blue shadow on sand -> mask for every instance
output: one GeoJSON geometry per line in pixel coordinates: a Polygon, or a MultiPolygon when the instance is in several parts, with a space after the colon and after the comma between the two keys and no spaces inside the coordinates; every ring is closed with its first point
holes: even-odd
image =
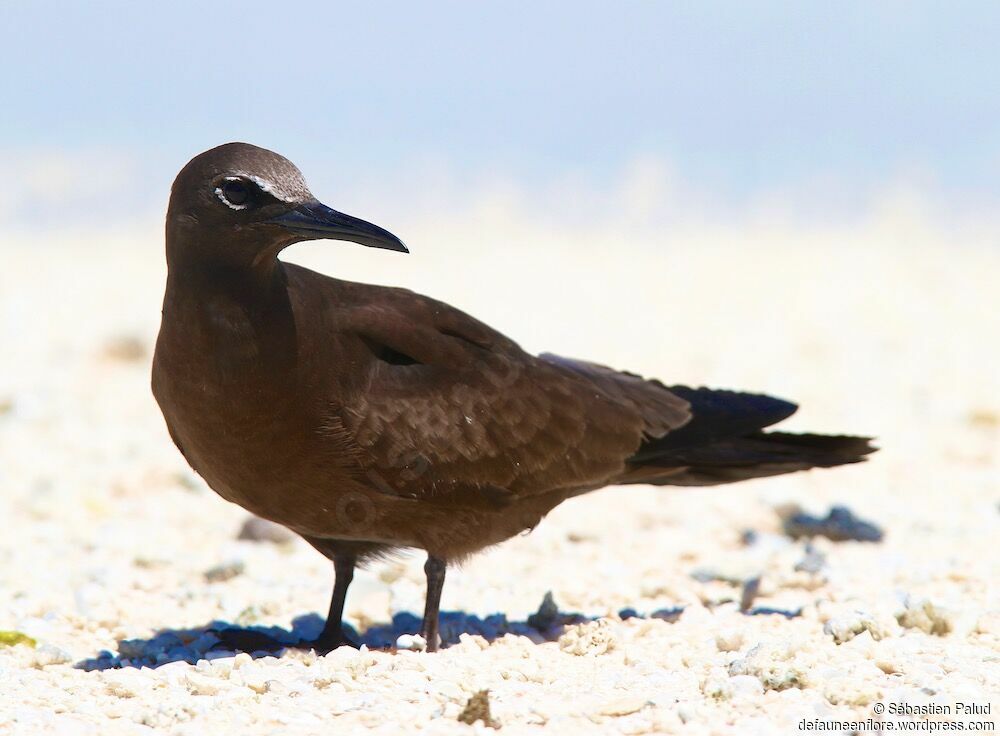
{"type": "MultiPolygon", "coordinates": [[[[324,619],[313,612],[293,619],[291,630],[278,627],[254,626],[243,627],[223,621],[213,621],[203,626],[181,629],[162,629],[147,639],[127,639],[118,642],[118,652],[102,651],[96,656],[76,663],[75,667],[86,671],[133,667],[157,667],[181,660],[193,664],[200,660],[234,656],[233,648],[219,648],[220,640],[216,633],[225,630],[228,640],[244,637],[250,645],[238,648],[255,658],[275,656],[283,646],[252,650],[252,643],[255,639],[268,638],[293,649],[300,641],[313,639],[323,627],[324,619]]],[[[509,634],[527,637],[537,644],[557,640],[567,626],[594,620],[601,617],[587,617],[580,614],[547,610],[544,607],[524,621],[509,621],[503,613],[481,617],[458,611],[446,611],[441,614],[440,631],[443,647],[457,643],[462,634],[478,635],[490,642],[509,634]]],[[[391,623],[373,626],[360,635],[345,624],[345,631],[350,638],[372,649],[393,650],[400,635],[416,633],[420,629],[421,618],[407,611],[395,615],[391,623]]],[[[639,616],[633,609],[625,609],[619,613],[622,619],[638,617],[676,621],[683,608],[657,610],[647,616],[639,616]]]]}
{"type": "MultiPolygon", "coordinates": [[[[86,671],[125,668],[157,667],[174,662],[182,661],[194,664],[200,660],[233,656],[236,651],[244,651],[256,658],[274,656],[286,648],[294,648],[302,642],[314,639],[323,628],[324,618],[314,613],[294,618],[291,630],[272,626],[240,626],[224,621],[213,621],[203,626],[181,629],[162,629],[147,639],[130,639],[118,641],[118,654],[105,650],[95,657],[76,662],[75,667],[86,671]],[[218,632],[224,632],[229,643],[222,645],[218,632]],[[257,646],[262,641],[268,641],[267,647],[257,646]],[[245,642],[234,647],[232,641],[245,642]]],[[[440,631],[443,647],[457,643],[463,634],[478,635],[490,642],[509,634],[523,636],[537,644],[558,640],[566,627],[599,619],[576,613],[561,612],[548,592],[539,610],[522,621],[510,621],[501,613],[481,617],[460,611],[441,612],[440,631]]],[[[345,623],[345,632],[351,639],[372,649],[393,651],[400,635],[418,633],[421,618],[409,612],[395,614],[391,623],[373,626],[360,635],[345,623]]],[[[622,609],[617,616],[622,620],[633,618],[658,619],[673,623],[679,619],[684,608],[663,608],[642,616],[631,608],[622,609]]],[[[779,615],[789,618],[797,617],[800,612],[757,606],[744,611],[744,615],[779,615]]]]}

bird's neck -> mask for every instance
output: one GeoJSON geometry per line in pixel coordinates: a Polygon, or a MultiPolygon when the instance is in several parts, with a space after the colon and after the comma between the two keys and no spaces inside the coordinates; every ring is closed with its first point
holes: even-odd
{"type": "Polygon", "coordinates": [[[283,264],[275,257],[262,263],[253,265],[228,263],[223,261],[173,262],[168,261],[168,272],[167,283],[168,289],[173,288],[203,295],[223,295],[250,303],[265,304],[286,294],[287,284],[283,264]]]}
{"type": "Polygon", "coordinates": [[[297,370],[298,350],[296,340],[297,330],[284,265],[275,258],[252,269],[216,263],[169,263],[157,353],[162,351],[166,360],[182,356],[186,367],[203,377],[212,376],[220,386],[231,382],[264,397],[272,387],[285,385],[297,370]]]}
{"type": "Polygon", "coordinates": [[[239,247],[227,239],[200,238],[197,223],[188,223],[182,218],[168,218],[166,232],[166,257],[168,269],[168,292],[173,288],[179,291],[188,290],[202,294],[219,293],[242,297],[261,303],[282,295],[286,284],[283,266],[277,257],[284,245],[256,244],[245,240],[239,247]]]}
{"type": "Polygon", "coordinates": [[[172,312],[175,318],[196,320],[212,310],[236,310],[244,313],[249,320],[254,321],[265,316],[289,319],[291,313],[284,266],[276,257],[281,248],[267,248],[263,242],[259,248],[244,247],[237,250],[235,245],[223,240],[198,238],[199,229],[182,219],[168,218],[166,236],[166,253],[168,270],[163,312],[172,312]]]}
{"type": "Polygon", "coordinates": [[[204,312],[208,307],[221,308],[227,305],[244,313],[252,321],[262,318],[291,317],[286,273],[283,265],[276,257],[254,266],[238,265],[214,262],[182,263],[168,263],[168,270],[164,308],[172,308],[182,313],[204,312]]]}

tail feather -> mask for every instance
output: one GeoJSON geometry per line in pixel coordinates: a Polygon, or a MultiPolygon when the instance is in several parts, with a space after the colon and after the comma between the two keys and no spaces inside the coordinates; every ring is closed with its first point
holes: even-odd
{"type": "Polygon", "coordinates": [[[693,417],[688,424],[662,437],[646,442],[629,461],[628,470],[619,482],[685,486],[721,484],[800,471],[815,467],[830,467],[863,461],[866,455],[875,451],[867,437],[842,436],[761,431],[766,427],[791,415],[797,407],[789,402],[767,396],[701,388],[671,387],[671,391],[690,402],[693,417]]]}
{"type": "Polygon", "coordinates": [[[683,386],[670,386],[669,391],[689,402],[692,417],[685,425],[641,446],[631,461],[640,463],[646,460],[655,458],[670,450],[702,445],[730,437],[748,434],[781,421],[795,413],[797,405],[791,402],[766,395],[704,388],[695,389],[683,386]]]}

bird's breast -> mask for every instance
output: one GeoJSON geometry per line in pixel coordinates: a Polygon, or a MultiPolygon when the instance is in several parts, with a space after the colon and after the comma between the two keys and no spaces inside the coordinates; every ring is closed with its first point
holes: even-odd
{"type": "Polygon", "coordinates": [[[264,507],[289,503],[287,487],[303,485],[302,474],[323,475],[317,467],[329,461],[319,439],[323,418],[315,408],[315,400],[305,388],[294,339],[294,325],[263,323],[234,301],[207,299],[196,308],[173,314],[165,309],[153,365],[153,391],[173,436],[191,466],[223,497],[273,519],[274,510],[264,507]]]}

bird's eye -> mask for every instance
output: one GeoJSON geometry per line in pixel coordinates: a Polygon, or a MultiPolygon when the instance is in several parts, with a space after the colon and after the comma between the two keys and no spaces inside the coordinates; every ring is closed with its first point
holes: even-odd
{"type": "Polygon", "coordinates": [[[243,205],[247,204],[250,198],[250,192],[246,185],[237,180],[231,181],[224,182],[223,189],[223,194],[229,202],[235,205],[243,205]]]}
{"type": "Polygon", "coordinates": [[[230,178],[221,182],[216,189],[216,194],[221,201],[232,209],[241,210],[248,209],[254,205],[254,193],[252,185],[242,179],[236,178],[230,178]]]}

